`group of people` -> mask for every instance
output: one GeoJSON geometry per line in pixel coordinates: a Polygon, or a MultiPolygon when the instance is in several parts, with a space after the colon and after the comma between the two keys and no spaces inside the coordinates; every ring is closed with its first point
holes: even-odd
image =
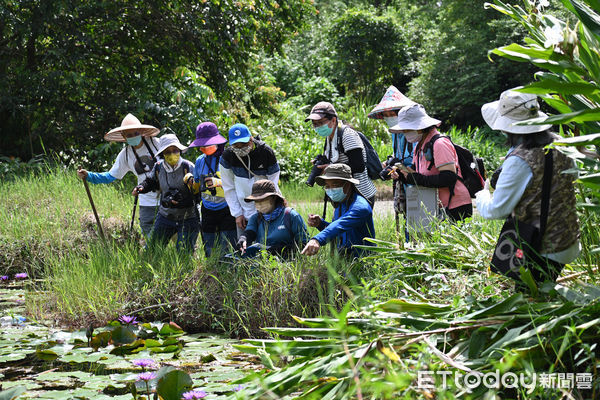
{"type": "MultiPolygon", "coordinates": [[[[158,128],[143,124],[131,114],[127,115],[120,126],[107,133],[104,139],[127,143],[108,172],[98,173],[78,170],[79,177],[93,183],[108,183],[122,178],[129,170],[138,176],[138,184],[133,191],[140,204],[139,221],[143,233],[149,240],[149,246],[163,245],[177,233],[177,247],[193,251],[197,238],[201,234],[205,254],[210,257],[216,249],[234,248],[238,257],[252,257],[262,250],[285,257],[295,254],[315,255],[327,243],[334,242],[338,252],[351,257],[360,257],[375,235],[373,217],[376,189],[367,171],[367,149],[359,131],[340,120],[332,103],[318,102],[304,121],[311,122],[316,134],[324,138],[323,158],[327,162],[314,163],[321,171],[315,181],[324,189],[335,210],[331,223],[318,215],[308,214],[308,226],[317,228],[319,233],[310,238],[304,219],[286,201],[278,186],[280,169],[274,149],[252,135],[245,124],[230,126],[227,140],[212,121],[198,124],[195,139],[187,146],[182,145],[175,134],[166,134],[157,140],[158,128]],[[196,147],[201,153],[194,163],[182,158],[182,152],[196,147]]],[[[480,215],[487,219],[503,219],[511,216],[542,229],[541,247],[534,278],[539,281],[556,279],[565,264],[575,259],[580,251],[578,222],[575,210],[574,176],[564,172],[573,167],[572,161],[559,152],[551,151],[554,161],[551,172],[545,174],[545,147],[556,138],[547,125],[521,125],[521,121],[542,116],[536,96],[509,90],[502,93],[499,100],[482,106],[482,114],[487,124],[507,137],[510,149],[492,184],[488,180],[483,190],[477,193],[475,202],[480,215]],[[542,196],[543,176],[551,176],[549,194],[542,196]],[[549,205],[542,211],[543,196],[550,198],[549,205]]],[[[394,165],[383,177],[394,180],[394,207],[398,213],[406,210],[406,188],[410,186],[436,188],[440,207],[451,221],[459,221],[473,216],[472,197],[463,180],[456,150],[450,139],[438,133],[441,121],[429,116],[422,105],[414,103],[392,85],[367,117],[385,120],[393,139],[394,165]]],[[[390,166],[383,162],[382,169],[390,166]]]]}

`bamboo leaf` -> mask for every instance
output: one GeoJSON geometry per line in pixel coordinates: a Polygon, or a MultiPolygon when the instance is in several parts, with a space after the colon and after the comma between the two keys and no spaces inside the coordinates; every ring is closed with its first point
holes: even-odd
{"type": "Polygon", "coordinates": [[[397,313],[414,312],[424,314],[440,314],[448,311],[452,308],[448,305],[429,303],[422,303],[412,302],[401,299],[391,299],[386,302],[375,305],[374,309],[386,312],[397,313]]]}

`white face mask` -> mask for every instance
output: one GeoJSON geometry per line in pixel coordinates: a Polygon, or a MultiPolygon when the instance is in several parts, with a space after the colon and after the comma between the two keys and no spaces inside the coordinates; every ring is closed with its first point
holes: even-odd
{"type": "Polygon", "coordinates": [[[420,140],[422,136],[419,132],[415,130],[413,130],[404,132],[403,133],[407,141],[411,143],[415,143],[419,141],[420,140]]]}
{"type": "Polygon", "coordinates": [[[272,196],[265,198],[267,199],[255,201],[255,205],[257,212],[258,212],[262,214],[267,214],[274,210],[275,202],[275,198],[272,196]]]}
{"type": "Polygon", "coordinates": [[[383,117],[384,121],[385,121],[389,128],[391,128],[397,124],[398,118],[397,116],[392,116],[394,117],[383,117]]]}

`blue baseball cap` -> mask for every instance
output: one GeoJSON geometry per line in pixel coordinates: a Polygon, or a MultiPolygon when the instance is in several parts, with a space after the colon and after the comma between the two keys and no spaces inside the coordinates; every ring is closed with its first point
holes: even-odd
{"type": "Polygon", "coordinates": [[[247,126],[239,123],[232,126],[229,130],[228,136],[229,138],[229,144],[232,145],[238,142],[248,143],[251,137],[250,132],[247,126]]]}

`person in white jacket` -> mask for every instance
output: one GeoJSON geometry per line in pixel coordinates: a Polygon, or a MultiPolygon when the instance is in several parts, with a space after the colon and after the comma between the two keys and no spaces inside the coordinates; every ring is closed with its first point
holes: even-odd
{"type": "Polygon", "coordinates": [[[236,219],[238,237],[242,234],[246,227],[248,220],[256,211],[254,202],[245,202],[244,198],[250,196],[254,182],[261,179],[267,179],[274,182],[277,192],[280,192],[278,185],[280,170],[274,150],[260,140],[253,138],[247,126],[243,124],[235,124],[229,130],[229,142],[230,146],[225,149],[220,160],[220,167],[223,191],[232,216],[236,219]]]}

